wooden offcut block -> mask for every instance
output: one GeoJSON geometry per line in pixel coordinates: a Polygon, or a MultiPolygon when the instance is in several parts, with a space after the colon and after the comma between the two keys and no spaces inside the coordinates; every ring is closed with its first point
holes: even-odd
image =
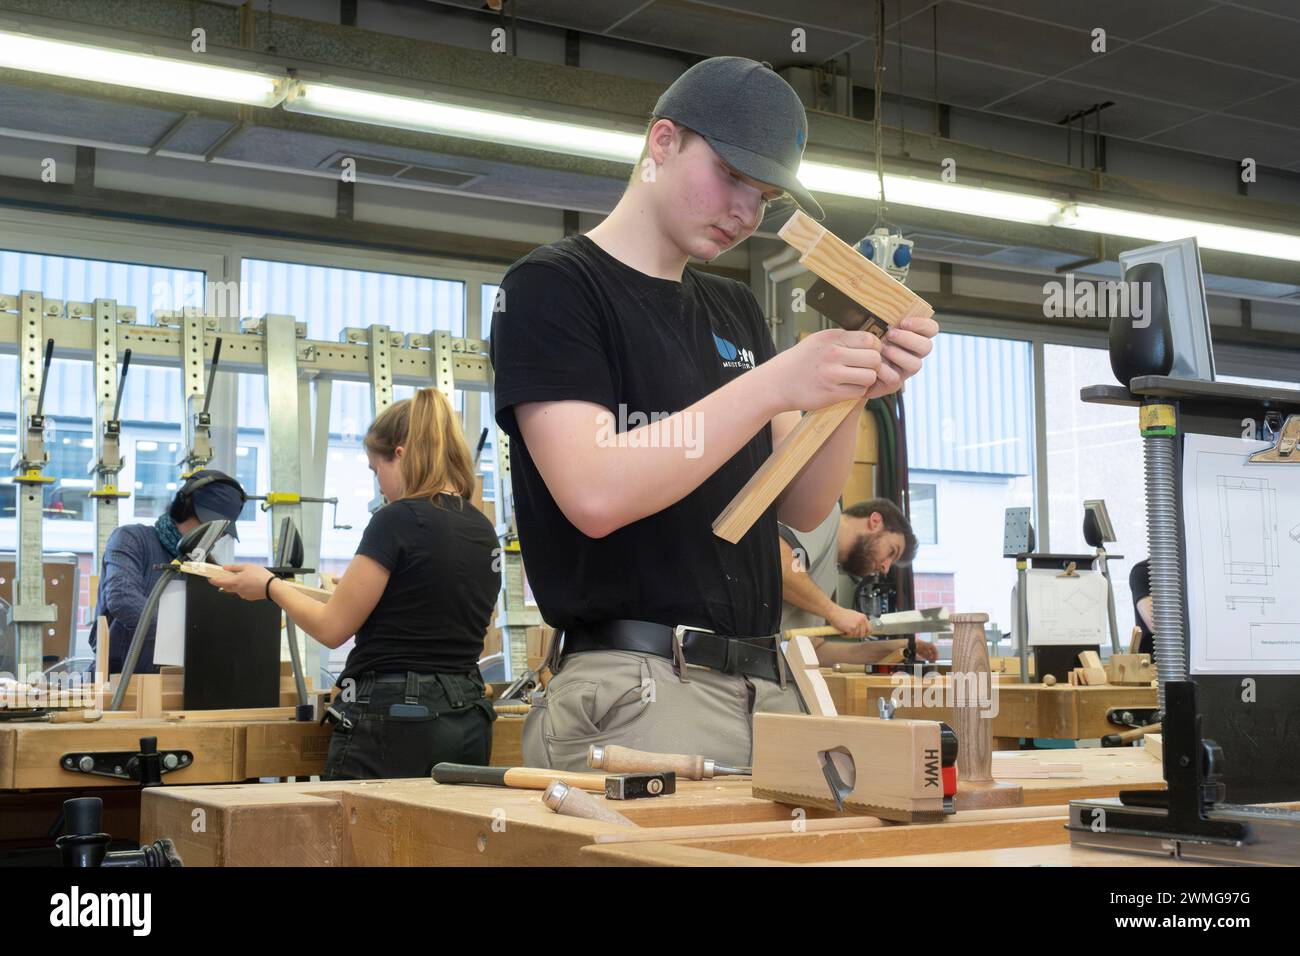
{"type": "MultiPolygon", "coordinates": [[[[928,318],[933,315],[933,307],[800,210],[779,230],[779,236],[802,253],[799,263],[843,293],[890,329],[910,317],[928,318]]],[[[852,398],[805,414],[783,443],[756,472],[713,523],[714,533],[732,543],[737,543],[809,461],[827,439],[860,402],[852,398]]]]}
{"type": "Polygon", "coordinates": [[[847,758],[836,762],[842,781],[852,789],[844,801],[844,812],[876,815],[884,819],[905,822],[939,821],[943,815],[940,724],[932,721],[894,720],[844,716],[828,717],[757,712],[753,720],[753,796],[801,807],[837,808],[822,767],[822,754],[834,753],[847,758]]]}
{"type": "MultiPolygon", "coordinates": [[[[182,562],[179,569],[184,573],[210,578],[217,574],[224,573],[220,565],[196,562],[182,562]]],[[[299,592],[321,603],[328,603],[331,595],[327,590],[306,585],[287,579],[282,579],[288,585],[299,592]]]]}
{"type": "Polygon", "coordinates": [[[1113,684],[1141,686],[1148,685],[1157,678],[1157,673],[1149,654],[1112,654],[1105,668],[1109,683],[1113,684]]]}
{"type": "Polygon", "coordinates": [[[1102,664],[1099,654],[1094,651],[1085,651],[1078,654],[1081,666],[1080,671],[1080,683],[1086,686],[1100,686],[1108,683],[1107,674],[1102,664]]]}

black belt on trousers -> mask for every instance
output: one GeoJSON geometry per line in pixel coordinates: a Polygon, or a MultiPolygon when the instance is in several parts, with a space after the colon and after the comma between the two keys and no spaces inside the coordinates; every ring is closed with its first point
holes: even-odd
{"type": "MultiPolygon", "coordinates": [[[[726,673],[743,675],[773,681],[782,681],[777,656],[777,636],[743,637],[727,637],[691,628],[682,628],[681,647],[686,663],[706,667],[726,673]]],[[[676,661],[674,627],[655,623],[622,619],[578,626],[563,631],[563,655],[598,650],[621,650],[655,655],[676,661]]]]}

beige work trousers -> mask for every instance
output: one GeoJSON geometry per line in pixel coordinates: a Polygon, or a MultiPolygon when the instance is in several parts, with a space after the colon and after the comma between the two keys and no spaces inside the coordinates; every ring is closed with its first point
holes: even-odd
{"type": "Polygon", "coordinates": [[[652,752],[699,754],[725,765],[740,766],[751,764],[753,713],[760,712],[800,713],[800,709],[792,679],[784,691],[777,682],[728,674],[697,666],[687,666],[687,683],[680,680],[669,660],[653,655],[618,650],[578,652],[564,657],[562,668],[550,682],[542,700],[534,704],[524,723],[522,746],[525,765],[572,771],[587,771],[587,753],[591,745],[618,745],[652,752]]]}

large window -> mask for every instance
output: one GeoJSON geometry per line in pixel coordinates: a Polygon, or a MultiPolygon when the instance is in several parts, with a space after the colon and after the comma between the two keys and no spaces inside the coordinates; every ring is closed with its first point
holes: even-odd
{"type": "Polygon", "coordinates": [[[137,519],[155,519],[166,512],[179,486],[179,467],[176,462],[182,457],[180,431],[176,430],[170,440],[161,437],[137,440],[134,444],[135,465],[134,498],[134,514],[137,519]]]}
{"type": "MultiPolygon", "coordinates": [[[[78,630],[74,651],[84,651],[92,598],[88,578],[93,574],[94,520],[92,463],[94,459],[93,369],[89,361],[68,359],[56,352],[46,388],[46,449],[50,459],[44,473],[56,480],[47,487],[41,545],[47,553],[70,552],[78,555],[81,580],[73,621],[78,630]]],[[[205,274],[199,271],[0,250],[0,292],[38,291],[47,298],[87,303],[104,297],[136,309],[138,323],[148,323],[155,312],[200,304],[205,274]]],[[[152,367],[140,363],[132,364],[120,402],[125,463],[118,485],[134,493],[137,480],[146,485],[144,500],[126,501],[119,510],[121,522],[154,518],[169,481],[176,481],[178,454],[172,453],[165,475],[148,453],[138,473],[134,446],[151,441],[162,444],[172,425],[177,443],[182,412],[179,369],[152,367]]],[[[0,354],[0,475],[0,550],[14,551],[18,542],[10,461],[17,449],[17,357],[0,354]]]]}
{"type": "Polygon", "coordinates": [[[1024,341],[941,333],[920,373],[907,384],[905,395],[912,520],[920,545],[913,567],[920,600],[949,604],[954,611],[988,613],[990,626],[1011,630],[1010,597],[1015,580],[1014,563],[1002,558],[1003,516],[1006,508],[1034,505],[1034,405],[1031,345],[1024,341]]]}
{"type": "MultiPolygon", "coordinates": [[[[307,338],[337,342],[344,328],[384,324],[395,332],[416,333],[444,330],[455,336],[464,336],[465,283],[453,280],[247,258],[241,264],[242,315],[258,317],[269,313],[291,315],[307,325],[307,338]]],[[[329,445],[327,449],[324,496],[339,498],[336,523],[334,508],[325,506],[321,550],[322,566],[352,558],[377,494],[361,442],[372,417],[371,391],[367,383],[336,381],[332,387],[329,445]]],[[[241,374],[239,409],[240,444],[248,453],[237,461],[242,476],[256,476],[252,487],[271,488],[265,437],[267,418],[264,377],[241,374]]],[[[263,560],[269,553],[269,523],[259,511],[254,522],[242,527],[237,554],[263,560]]],[[[394,387],[395,400],[411,396],[411,386],[394,387]]],[[[318,506],[307,506],[306,514],[322,514],[318,506]]]]}
{"type": "MultiPolygon", "coordinates": [[[[1104,499],[1118,541],[1106,546],[1108,552],[1122,554],[1124,559],[1108,563],[1115,596],[1117,627],[1121,650],[1126,651],[1134,622],[1133,604],[1128,584],[1130,567],[1147,557],[1143,452],[1136,408],[1081,402],[1080,389],[1113,380],[1108,350],[1051,344],[1044,346],[1047,472],[1051,550],[1058,553],[1092,554],[1083,534],[1084,500],[1104,499]]],[[[1108,634],[1101,643],[1110,643],[1108,634]]]]}

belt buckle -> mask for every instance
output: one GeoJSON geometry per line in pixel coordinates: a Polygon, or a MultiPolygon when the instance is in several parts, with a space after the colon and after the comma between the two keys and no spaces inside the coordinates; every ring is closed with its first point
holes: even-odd
{"type": "Polygon", "coordinates": [[[688,632],[695,632],[707,634],[717,633],[707,629],[692,626],[678,625],[673,628],[673,651],[674,669],[682,683],[690,682],[686,674],[687,664],[684,656],[683,637],[688,632]]]}

